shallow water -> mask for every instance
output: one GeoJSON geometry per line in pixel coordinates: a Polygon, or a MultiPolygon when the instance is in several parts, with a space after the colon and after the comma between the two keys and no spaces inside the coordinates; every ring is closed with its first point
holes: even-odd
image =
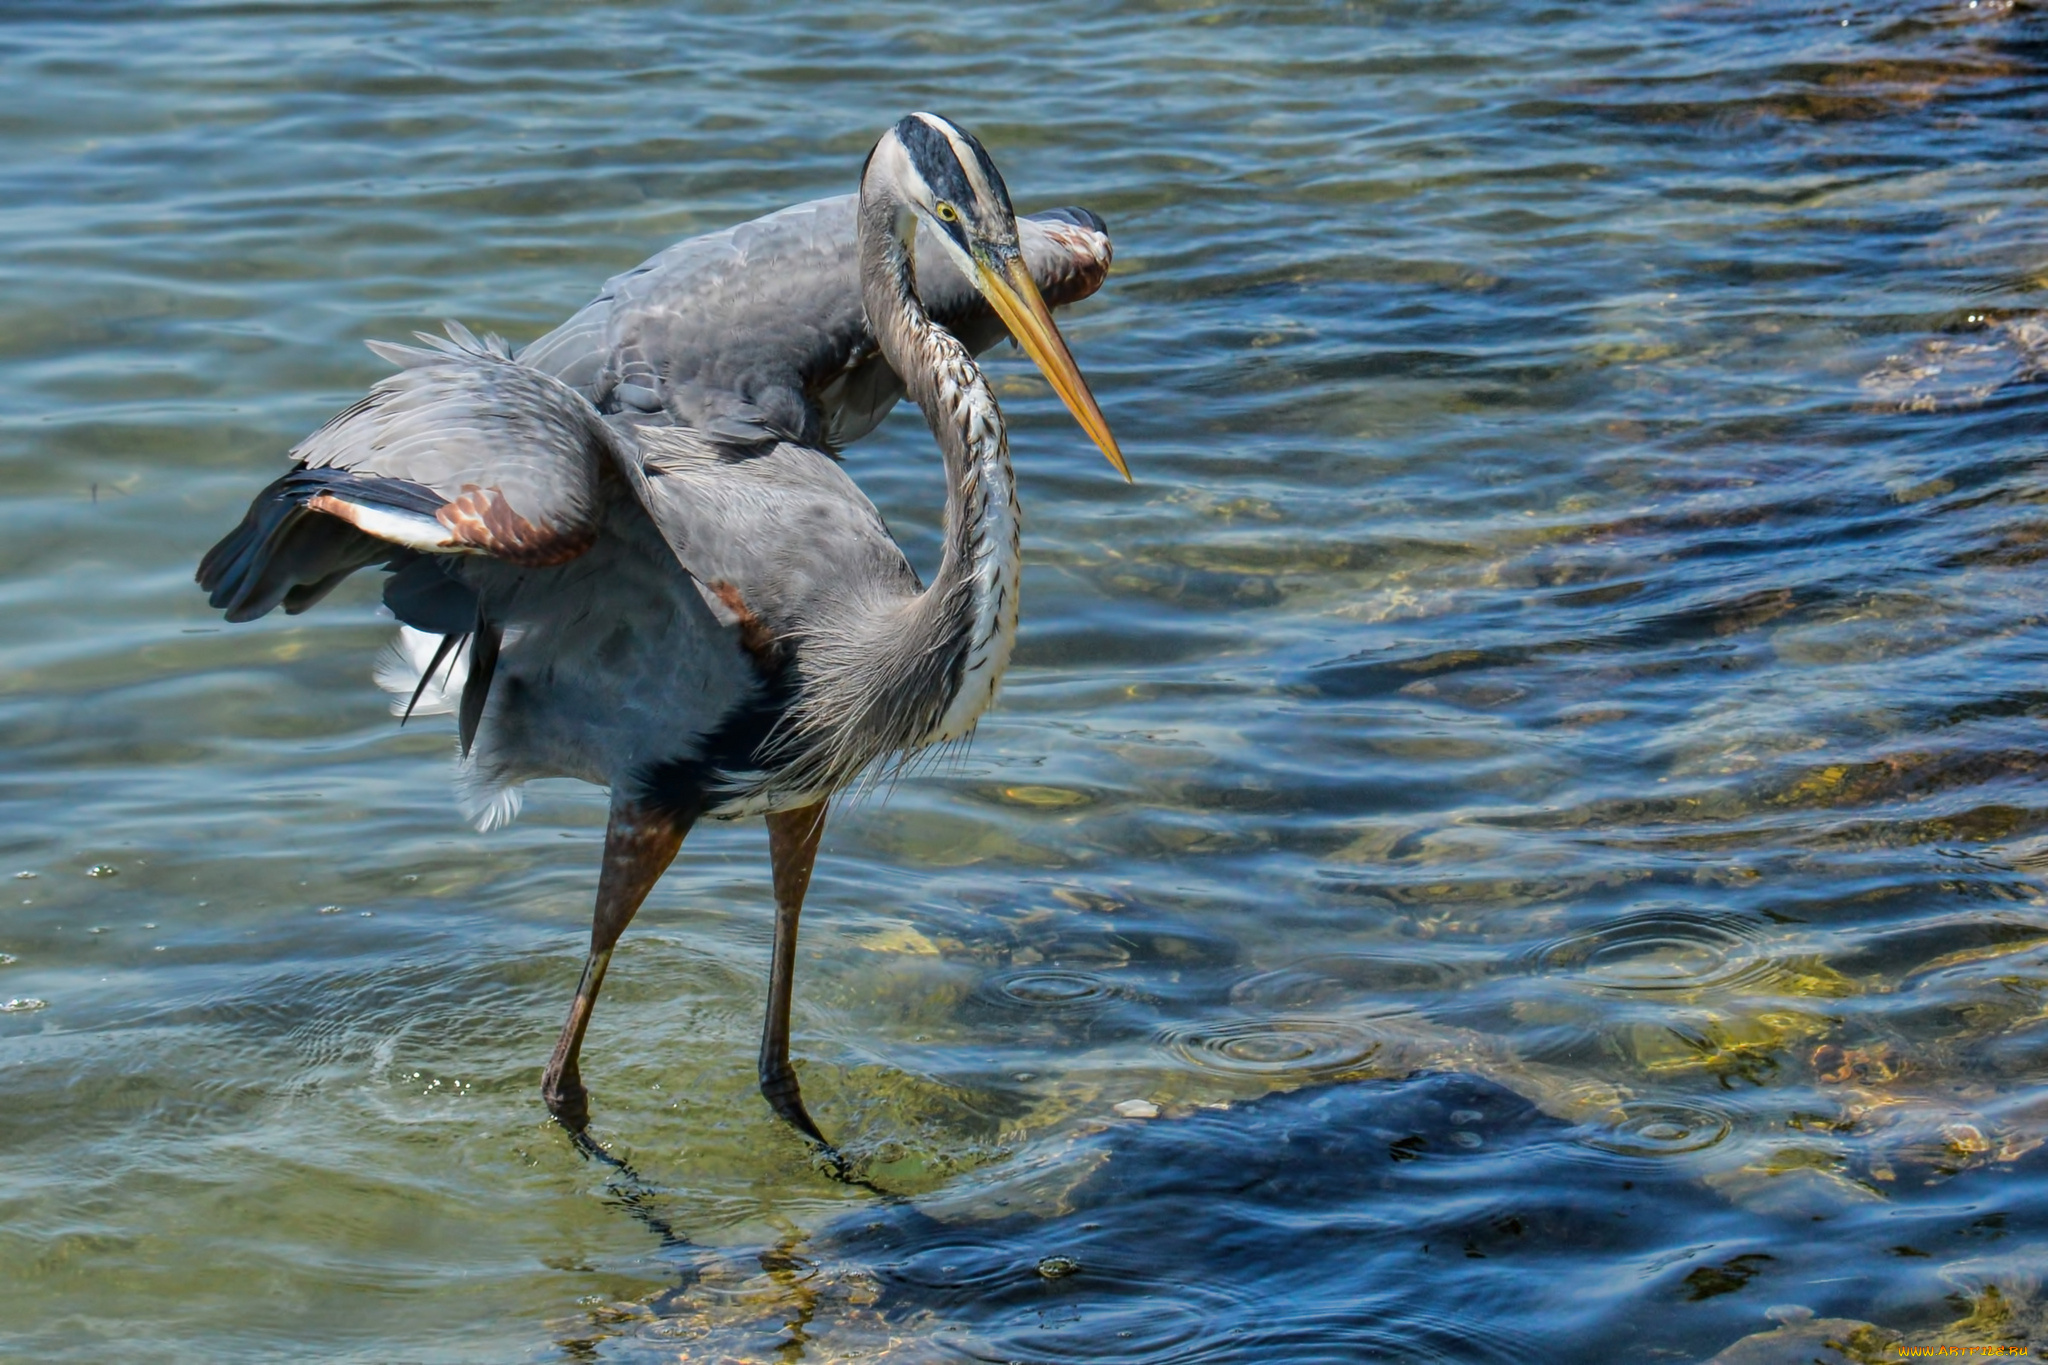
{"type": "MultiPolygon", "coordinates": [[[[0,752],[0,1157],[0,1354],[23,1359],[562,1359],[1703,1360],[1726,1348],[1794,1351],[1804,1309],[1922,1342],[2031,1341],[2048,1229],[2048,768],[2043,400],[2048,16],[2001,2],[950,6],[785,9],[337,4],[10,5],[0,21],[0,752]],[[759,826],[701,827],[622,945],[585,1055],[605,1161],[585,1159],[544,1119],[536,1083],[580,962],[604,809],[594,790],[544,784],[511,830],[476,836],[454,814],[444,721],[396,729],[368,672],[389,629],[365,580],[306,617],[225,628],[189,574],[292,443],[381,373],[360,343],[454,316],[526,341],[662,244],[803,198],[848,190],[879,127],[925,105],[980,131],[1025,209],[1078,202],[1109,219],[1119,252],[1110,284],[1064,323],[1139,479],[1121,486],[1018,357],[994,359],[1027,499],[1025,620],[1016,667],[968,757],[834,814],[809,901],[794,1028],[811,1109],[891,1199],[824,1179],[752,1090],[770,899],[759,826]]],[[[848,460],[920,564],[936,557],[937,466],[916,413],[902,412],[848,460]]]]}

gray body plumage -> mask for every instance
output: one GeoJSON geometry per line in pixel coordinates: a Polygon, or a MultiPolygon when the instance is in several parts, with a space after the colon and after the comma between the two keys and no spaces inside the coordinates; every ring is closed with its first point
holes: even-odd
{"type": "Polygon", "coordinates": [[[837,464],[813,449],[778,441],[739,457],[688,428],[609,418],[601,459],[606,488],[592,550],[558,567],[521,568],[484,556],[464,557],[451,566],[455,578],[477,595],[481,617],[499,624],[507,635],[463,777],[465,811],[484,824],[510,815],[513,789],[531,778],[561,775],[627,788],[635,797],[727,817],[800,805],[821,795],[818,785],[776,783],[762,765],[762,750],[799,683],[806,623],[832,619],[854,595],[914,595],[919,582],[872,505],[837,464]]]}

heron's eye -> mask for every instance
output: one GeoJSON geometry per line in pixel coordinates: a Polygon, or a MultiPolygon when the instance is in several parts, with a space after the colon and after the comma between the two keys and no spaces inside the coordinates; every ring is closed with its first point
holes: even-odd
{"type": "Polygon", "coordinates": [[[939,220],[949,223],[957,222],[959,218],[959,213],[951,204],[945,201],[938,201],[933,208],[939,220]]]}

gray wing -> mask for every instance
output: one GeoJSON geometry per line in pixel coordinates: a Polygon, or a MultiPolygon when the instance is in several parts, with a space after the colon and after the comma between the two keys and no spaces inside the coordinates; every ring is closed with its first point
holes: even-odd
{"type": "MultiPolygon", "coordinates": [[[[781,524],[807,525],[821,484],[771,476],[766,497],[752,496],[769,467],[684,429],[665,429],[671,445],[698,457],[688,490],[679,483],[653,498],[633,423],[600,415],[577,391],[451,323],[449,340],[427,349],[372,345],[403,368],[295,448],[296,467],[256,498],[242,524],[207,555],[198,577],[233,620],[249,619],[280,605],[302,611],[352,571],[378,562],[393,570],[384,598],[403,624],[440,640],[402,639],[378,672],[409,716],[431,690],[430,708],[457,711],[465,810],[486,826],[511,817],[520,781],[565,774],[605,784],[670,768],[684,774],[748,763],[760,729],[773,721],[772,671],[746,653],[762,628],[741,610],[738,583],[763,601],[779,570],[775,554],[781,524]],[[680,552],[697,550],[716,567],[699,575],[680,552]]],[[[870,504],[851,491],[852,522],[880,524],[870,504]]],[[[852,487],[826,456],[808,451],[809,458],[852,487]]]]}
{"type": "MultiPolygon", "coordinates": [[[[586,552],[598,537],[606,487],[634,469],[626,440],[579,393],[552,377],[515,362],[499,339],[479,340],[457,324],[449,324],[449,341],[427,338],[434,350],[371,343],[374,350],[403,367],[295,448],[293,469],[257,496],[240,525],[208,553],[197,579],[231,621],[252,620],[279,606],[303,612],[354,570],[379,562],[399,567],[420,556],[481,555],[528,568],[563,563],[586,552]]],[[[447,629],[446,612],[419,621],[392,602],[402,618],[426,628],[447,629]]]]}
{"type": "Polygon", "coordinates": [[[379,670],[409,715],[432,687],[448,693],[467,767],[465,807],[486,826],[511,817],[518,783],[539,775],[686,784],[698,799],[711,772],[745,774],[786,701],[774,683],[814,626],[851,597],[868,603],[915,593],[918,581],[869,501],[826,453],[777,440],[745,448],[656,417],[606,417],[574,389],[451,324],[449,341],[427,349],[375,346],[403,367],[297,447],[294,470],[257,496],[243,522],[205,557],[198,579],[234,620],[252,619],[279,605],[303,611],[354,570],[377,563],[392,569],[384,599],[403,623],[433,637],[379,670]]]}
{"type": "MultiPolygon", "coordinates": [[[[857,199],[850,195],[803,203],[733,228],[680,242],[609,282],[596,300],[521,352],[520,361],[564,380],[604,413],[659,414],[737,444],[785,437],[806,446],[839,448],[873,429],[903,396],[903,385],[881,356],[865,320],[855,251],[857,199]]],[[[1092,295],[1106,277],[1112,249],[1103,220],[1083,208],[1054,209],[1018,221],[1026,261],[1050,305],[1064,305],[1092,295]]],[[[919,251],[919,293],[931,315],[978,354],[1007,335],[999,319],[941,251],[919,251]]]]}
{"type": "Polygon", "coordinates": [[[922,585],[872,503],[837,462],[818,449],[778,440],[737,456],[729,445],[655,416],[631,423],[638,457],[636,493],[677,560],[694,580],[720,623],[739,626],[748,649],[779,655],[840,604],[914,595],[922,585]]]}
{"type": "Polygon", "coordinates": [[[232,620],[253,619],[278,606],[301,612],[354,570],[380,562],[399,571],[387,582],[386,601],[402,622],[440,634],[462,634],[475,628],[480,568],[460,568],[461,560],[480,558],[518,570],[550,569],[586,555],[603,535],[619,538],[625,521],[645,521],[725,625],[750,620],[775,636],[797,628],[823,595],[874,588],[916,591],[916,579],[872,504],[840,466],[819,450],[775,440],[737,450],[729,441],[653,417],[604,417],[567,384],[508,357],[495,338],[483,343],[452,323],[449,340],[428,349],[371,344],[403,367],[295,448],[296,467],[256,497],[241,525],[205,557],[198,578],[232,620]]]}

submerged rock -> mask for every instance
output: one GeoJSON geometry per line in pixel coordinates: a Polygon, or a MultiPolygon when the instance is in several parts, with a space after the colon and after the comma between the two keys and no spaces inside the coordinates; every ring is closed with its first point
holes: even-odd
{"type": "Polygon", "coordinates": [[[1897,1360],[1898,1335],[1872,1324],[1847,1318],[1813,1319],[1785,1324],[1774,1330],[1746,1336],[1711,1358],[1705,1365],[1869,1365],[1897,1360]]]}
{"type": "Polygon", "coordinates": [[[1019,1362],[1396,1360],[1610,1365],[1614,1360],[1710,1360],[1720,1365],[1867,1365],[1906,1345],[2023,1341],[2036,1326],[2037,1259],[2000,1248],[2048,1244],[2048,1160],[2028,1157],[1958,1174],[1973,1190],[1896,1182],[1882,1195],[1839,1176],[1824,1145],[1731,1168],[1726,1146],[1675,1139],[1677,1109],[1644,1107],[1626,1144],[1609,1123],[1560,1119],[1500,1083],[1467,1073],[1432,1072],[1279,1091],[1216,1110],[1165,1105],[1157,1120],[1118,1123],[962,1176],[926,1196],[868,1202],[818,1233],[754,1252],[687,1249],[684,1282],[655,1300],[652,1316],[592,1321],[610,1359],[641,1359],[623,1337],[642,1337],[653,1360],[755,1358],[799,1328],[807,1359],[981,1359],[1019,1362]],[[1950,1327],[1903,1336],[1864,1318],[1875,1303],[1950,1327]]]}

